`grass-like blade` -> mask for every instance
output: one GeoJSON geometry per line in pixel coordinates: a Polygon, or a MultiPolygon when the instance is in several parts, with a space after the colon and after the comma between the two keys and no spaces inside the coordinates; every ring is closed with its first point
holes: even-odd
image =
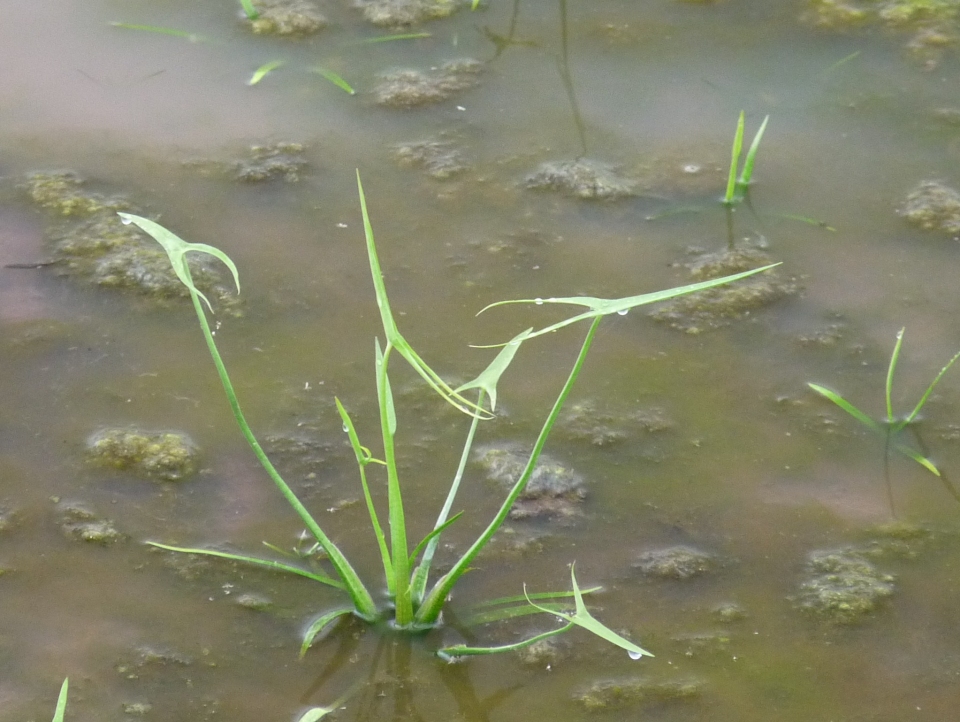
{"type": "Polygon", "coordinates": [[[352,607],[340,607],[322,615],[312,622],[304,632],[302,643],[299,655],[302,659],[307,651],[319,635],[331,625],[345,615],[350,614],[354,611],[352,607]]]}
{"type": "Polygon", "coordinates": [[[938,477],[941,477],[941,473],[932,461],[915,450],[909,447],[904,446],[900,444],[895,444],[894,449],[913,460],[938,477]]]}
{"type": "Polygon", "coordinates": [[[842,66],[860,56],[862,51],[857,50],[834,63],[821,73],[825,76],[829,75],[842,66]]]}
{"type": "Polygon", "coordinates": [[[891,356],[885,383],[885,396],[887,419],[887,423],[892,426],[894,422],[892,403],[892,390],[893,380],[898,362],[902,344],[905,328],[901,328],[897,335],[894,349],[891,356]]]}
{"type": "Polygon", "coordinates": [[[531,645],[539,641],[564,633],[574,626],[575,622],[569,622],[560,628],[539,634],[516,643],[490,647],[470,647],[462,644],[443,648],[437,651],[437,655],[446,662],[455,662],[464,657],[496,654],[518,650],[531,645]]]}
{"type": "Polygon", "coordinates": [[[720,278],[656,292],[617,299],[603,299],[585,296],[535,299],[522,299],[496,302],[484,307],[478,314],[495,307],[512,304],[562,304],[584,306],[591,310],[527,334],[526,339],[550,333],[571,324],[584,320],[614,314],[622,314],[635,307],[662,301],[736,281],[773,268],[781,264],[775,263],[755,269],[720,278]]]}
{"type": "Polygon", "coordinates": [[[829,400],[869,428],[875,432],[882,435],[886,432],[875,420],[865,413],[860,410],[837,393],[823,386],[813,383],[808,383],[809,387],[829,400]]]}
{"type": "Polygon", "coordinates": [[[199,548],[186,548],[147,541],[148,545],[169,551],[210,556],[246,563],[278,571],[290,573],[308,578],[313,580],[342,590],[347,589],[345,584],[325,575],[315,573],[295,566],[272,560],[215,550],[199,548]]]}
{"type": "Polygon", "coordinates": [[[742,172],[737,182],[737,193],[742,196],[747,190],[751,182],[756,156],[770,116],[768,114],[764,119],[753,140],[746,156],[742,172]]]}
{"type": "Polygon", "coordinates": [[[206,296],[196,287],[190,275],[186,257],[187,253],[194,252],[213,256],[226,265],[231,272],[238,292],[240,291],[239,273],[234,263],[225,253],[214,247],[206,244],[190,243],[183,240],[159,224],[149,219],[135,215],[122,212],[118,214],[124,224],[134,224],[146,232],[162,245],[179,280],[193,293],[203,300],[212,313],[213,308],[206,296]]]}
{"type": "Polygon", "coordinates": [[[393,595],[393,568],[386,542],[386,538],[378,517],[369,488],[365,470],[366,465],[378,461],[373,459],[368,449],[361,445],[351,418],[339,399],[335,397],[335,402],[351,445],[354,451],[360,472],[362,489],[368,512],[381,555],[383,565],[388,586],[388,593],[393,595]]]}
{"type": "Polygon", "coordinates": [[[431,625],[436,623],[444,603],[456,583],[469,569],[472,562],[506,520],[513,505],[522,493],[533,474],[540,456],[555,423],[582,369],[602,319],[598,315],[591,323],[576,360],[542,427],[534,444],[525,467],[502,503],[497,513],[481,534],[448,571],[434,585],[417,612],[417,621],[423,624],[431,625]]]}
{"type": "Polygon", "coordinates": [[[249,87],[257,84],[272,71],[281,67],[287,63],[283,60],[273,60],[261,65],[253,74],[247,84],[249,87]]]}
{"type": "Polygon", "coordinates": [[[306,710],[301,716],[297,718],[296,722],[317,722],[327,715],[342,707],[347,699],[357,690],[360,685],[356,684],[340,697],[328,706],[325,707],[321,706],[312,707],[306,710]]]}
{"type": "Polygon", "coordinates": [[[139,24],[126,23],[114,21],[109,23],[112,27],[149,32],[183,38],[193,42],[205,40],[202,36],[177,29],[139,24]]]}
{"type": "Polygon", "coordinates": [[[479,415],[484,418],[492,418],[491,414],[452,389],[436,372],[425,363],[401,334],[392,313],[375,244],[374,237],[359,172],[357,171],[358,190],[372,281],[384,331],[389,346],[394,347],[432,389],[449,403],[464,413],[470,415],[479,415]]]}
{"type": "MultiPolygon", "coordinates": [[[[571,565],[571,579],[575,600],[576,610],[573,615],[562,612],[552,612],[557,616],[571,623],[581,627],[610,643],[627,651],[631,658],[638,659],[643,656],[655,656],[647,651],[613,631],[594,618],[587,609],[575,577],[574,565],[571,565]]],[[[531,605],[538,606],[534,601],[528,599],[531,605]]]]}
{"type": "Polygon", "coordinates": [[[259,17],[259,13],[253,4],[252,0],[239,0],[242,8],[246,16],[250,20],[254,20],[259,17]]]}
{"type": "Polygon", "coordinates": [[[534,328],[528,328],[509,341],[501,350],[495,358],[477,378],[458,387],[455,391],[459,393],[468,389],[475,388],[482,389],[490,399],[490,410],[495,412],[497,397],[497,383],[512,361],[522,342],[528,338],[534,328]]]}
{"type": "Polygon", "coordinates": [[[440,525],[436,527],[421,540],[410,554],[410,563],[413,564],[419,555],[429,543],[456,521],[465,513],[461,511],[450,518],[440,525]]]}
{"type": "Polygon", "coordinates": [[[394,35],[382,36],[364,39],[362,42],[368,44],[417,39],[428,38],[432,37],[432,34],[428,32],[416,32],[418,33],[395,34],[394,35]]]}
{"type": "MultiPolygon", "coordinates": [[[[564,591],[562,592],[544,592],[511,596],[498,598],[477,603],[474,608],[480,608],[497,606],[505,604],[511,604],[532,599],[537,600],[544,600],[570,598],[574,598],[576,594],[572,591],[564,591]]],[[[581,591],[582,594],[588,594],[602,592],[604,588],[599,585],[581,591]]]]}
{"type": "MultiPolygon", "coordinates": [[[[467,627],[473,627],[543,613],[541,609],[536,608],[525,602],[518,605],[488,609],[467,615],[459,620],[467,627]]],[[[553,613],[570,610],[572,606],[568,603],[556,602],[542,602],[541,606],[553,613]]]]}
{"type": "Polygon", "coordinates": [[[836,228],[829,225],[827,222],[796,214],[784,214],[773,214],[774,217],[796,221],[819,227],[830,232],[836,232],[836,228]]]}
{"type": "Polygon", "coordinates": [[[735,201],[735,196],[737,173],[742,148],[745,120],[745,112],[741,110],[736,130],[731,155],[731,161],[724,203],[731,206],[735,201]]]}
{"type": "Polygon", "coordinates": [[[328,69],[319,66],[312,68],[312,71],[318,74],[327,80],[351,95],[355,95],[356,92],[352,86],[338,74],[328,69]]]}
{"type": "Polygon", "coordinates": [[[65,678],[60,691],[52,722],[63,722],[66,708],[68,693],[68,678],[65,678]]]}
{"type": "Polygon", "coordinates": [[[901,423],[904,426],[914,421],[927,401],[934,388],[946,372],[960,357],[960,352],[957,352],[941,370],[925,391],[915,408],[901,423]]]}
{"type": "Polygon", "coordinates": [[[162,245],[178,277],[190,291],[191,300],[207,346],[234,417],[248,445],[273,483],[326,553],[330,562],[334,566],[354,604],[358,615],[363,619],[372,620],[378,617],[377,606],[356,571],[338,547],[333,543],[279,473],[256,438],[243,413],[233,385],[216,343],[201,301],[202,296],[193,283],[189,267],[184,257],[190,250],[214,255],[229,267],[239,290],[239,278],[234,264],[222,251],[206,244],[190,244],[153,221],[135,215],[120,213],[120,217],[126,223],[134,223],[162,245]]]}

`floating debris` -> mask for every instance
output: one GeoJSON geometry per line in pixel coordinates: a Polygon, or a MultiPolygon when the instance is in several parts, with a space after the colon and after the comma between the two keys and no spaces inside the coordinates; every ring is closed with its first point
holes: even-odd
{"type": "Polygon", "coordinates": [[[559,418],[558,429],[561,435],[572,440],[588,442],[594,446],[603,447],[619,444],[627,440],[638,441],[641,434],[656,435],[672,429],[674,424],[660,407],[630,410],[619,413],[607,406],[602,406],[592,401],[588,400],[567,404],[559,418]]]}
{"type": "MultiPolygon", "coordinates": [[[[776,268],[763,273],[731,283],[676,298],[658,305],[649,315],[653,319],[685,332],[693,334],[727,325],[734,320],[749,316],[753,311],[767,307],[800,291],[800,285],[795,279],[784,278],[776,268]]],[[[740,248],[702,256],[685,267],[689,270],[690,282],[704,281],[753,269],[773,262],[770,256],[760,250],[740,248]]]]}
{"type": "Polygon", "coordinates": [[[464,3],[454,0],[354,0],[353,6],[362,11],[364,18],[373,25],[384,27],[405,27],[427,21],[447,18],[459,9],[464,3]]]}
{"type": "Polygon", "coordinates": [[[433,139],[395,145],[391,150],[391,155],[402,166],[422,168],[430,177],[439,180],[445,180],[460,174],[468,169],[463,153],[452,141],[433,139]]]}
{"type": "Polygon", "coordinates": [[[715,571],[718,565],[715,556],[688,546],[679,545],[643,552],[632,566],[637,569],[645,576],[664,579],[686,580],[715,571]]]}
{"type": "Polygon", "coordinates": [[[960,233],[960,192],[938,181],[923,181],[907,196],[906,203],[899,213],[911,223],[924,230],[936,230],[956,234],[960,233]]]}
{"type": "Polygon", "coordinates": [[[635,183],[621,174],[617,166],[590,159],[578,159],[571,161],[557,161],[544,163],[536,171],[525,178],[523,183],[526,188],[545,191],[554,191],[585,200],[616,200],[635,194],[635,183]]]}
{"type": "Polygon", "coordinates": [[[428,72],[412,69],[403,69],[381,74],[379,83],[374,91],[377,103],[384,106],[403,109],[441,102],[463,91],[475,86],[483,69],[483,63],[472,59],[462,59],[449,61],[428,72]]]}
{"type": "Polygon", "coordinates": [[[67,537],[75,540],[106,545],[124,540],[126,537],[115,528],[112,521],[98,517],[95,513],[85,506],[74,502],[60,502],[57,507],[58,516],[61,529],[67,537]]]}
{"type": "Polygon", "coordinates": [[[573,698],[589,710],[599,710],[614,709],[648,703],[665,703],[699,698],[702,694],[705,684],[702,680],[691,677],[667,680],[644,677],[636,677],[627,679],[598,681],[585,690],[575,694],[573,698]]]}
{"type": "Polygon", "coordinates": [[[147,432],[122,428],[110,428],[98,431],[89,439],[87,452],[89,460],[97,465],[122,470],[129,470],[165,481],[182,481],[196,472],[198,450],[186,434],[174,432],[147,432]]]}
{"type": "MultiPolygon", "coordinates": [[[[536,517],[572,517],[579,514],[578,504],[586,498],[585,482],[579,474],[542,453],[536,467],[524,491],[516,501],[510,513],[512,519],[524,519],[536,517]]],[[[489,478],[507,489],[511,488],[526,467],[528,454],[515,445],[489,446],[476,452],[476,460],[485,470],[489,478]]]]}
{"type": "Polygon", "coordinates": [[[715,606],[711,611],[712,616],[716,621],[724,623],[731,623],[745,620],[748,616],[745,608],[738,604],[733,602],[725,602],[715,606]]]}
{"type": "MultiPolygon", "coordinates": [[[[51,266],[58,273],[78,278],[102,287],[133,291],[156,302],[189,298],[189,292],[177,277],[163,248],[131,225],[124,225],[117,215],[117,210],[135,210],[130,202],[119,196],[111,197],[87,190],[83,179],[71,172],[31,174],[23,187],[35,203],[62,220],[46,232],[52,246],[51,266]]],[[[209,297],[217,299],[222,309],[235,315],[239,314],[239,300],[231,286],[224,283],[222,275],[207,258],[192,254],[188,260],[195,285],[209,297]]]]}
{"type": "Polygon", "coordinates": [[[793,600],[797,608],[831,622],[844,625],[855,624],[878,609],[884,600],[895,592],[895,577],[880,571],[857,549],[814,551],[809,556],[806,568],[808,579],[800,584],[799,593],[793,600]]]}
{"type": "Polygon", "coordinates": [[[243,593],[234,598],[234,603],[239,606],[250,610],[259,612],[268,611],[273,605],[272,600],[267,596],[251,593],[243,593]]]}

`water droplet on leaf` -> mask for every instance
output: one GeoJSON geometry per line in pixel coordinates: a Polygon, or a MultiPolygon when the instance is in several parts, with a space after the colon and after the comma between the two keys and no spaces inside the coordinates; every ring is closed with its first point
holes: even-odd
{"type": "Polygon", "coordinates": [[[535,304],[538,305],[543,305],[544,302],[542,298],[536,298],[535,300],[535,304]]]}
{"type": "Polygon", "coordinates": [[[627,315],[629,309],[624,309],[617,311],[617,314],[623,316],[627,315]]]}
{"type": "Polygon", "coordinates": [[[643,653],[639,652],[632,651],[628,651],[628,656],[633,660],[638,660],[640,659],[644,656],[643,653]]]}

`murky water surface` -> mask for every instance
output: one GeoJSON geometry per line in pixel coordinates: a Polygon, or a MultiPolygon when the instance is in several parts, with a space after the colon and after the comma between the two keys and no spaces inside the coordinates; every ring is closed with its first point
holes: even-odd
{"type": "MultiPolygon", "coordinates": [[[[896,24],[836,3],[500,0],[407,28],[374,28],[347,2],[325,2],[328,26],[316,36],[295,39],[252,35],[233,2],[49,2],[5,6],[0,45],[0,493],[0,721],[49,719],[61,678],[71,677],[70,720],[284,720],[350,692],[338,719],[490,720],[580,719],[937,721],[954,719],[960,674],[960,506],[944,482],[892,449],[885,473],[884,442],[806,387],[811,380],[829,386],[880,419],[887,364],[898,328],[907,329],[892,401],[906,412],[960,343],[957,230],[920,230],[899,213],[921,180],[958,184],[958,70],[951,23],[921,14],[896,24]],[[119,196],[191,241],[216,244],[236,260],[244,284],[242,305],[218,314],[218,338],[245,409],[298,493],[371,581],[379,562],[332,397],[344,399],[371,447],[376,429],[371,338],[379,332],[355,189],[354,168],[364,179],[387,282],[403,330],[422,356],[453,381],[478,373],[491,353],[470,348],[561,317],[550,307],[509,307],[473,317],[487,303],[508,298],[633,295],[692,281],[687,267],[730,246],[784,264],[767,304],[740,310],[737,318],[673,315],[662,324],[641,309],[605,320],[548,455],[583,476],[587,497],[549,518],[514,521],[456,590],[452,616],[487,598],[566,586],[572,561],[583,584],[603,584],[594,614],[657,654],[638,663],[578,631],[537,655],[492,657],[448,667],[431,655],[439,644],[460,640],[454,625],[414,640],[348,623],[297,660],[302,625],[338,602],[336,594],[305,579],[154,551],[141,543],[214,544],[258,554],[263,540],[292,549],[301,529],[236,432],[188,302],[91,284],[55,244],[84,220],[38,207],[25,188],[31,173],[73,171],[83,198],[119,196]],[[178,483],[88,464],[87,439],[108,428],[184,433],[197,450],[198,472],[178,483]],[[401,67],[431,71],[463,57],[479,61],[451,97],[401,110],[377,104],[378,75],[401,67]],[[721,204],[736,117],[745,109],[747,142],[769,114],[749,197],[728,222],[721,204]],[[596,174],[563,192],[571,163],[585,157],[596,174]],[[350,95],[311,70],[317,66],[342,77],[358,91],[350,95]],[[273,59],[286,63],[251,87],[253,70],[273,59]],[[400,31],[430,36],[370,44],[368,40],[400,31]],[[195,39],[110,24],[176,28],[195,39]],[[262,182],[237,182],[237,174],[268,175],[262,182]],[[304,147],[253,152],[276,142],[304,147]]],[[[395,364],[406,504],[416,534],[431,528],[469,421],[430,397],[413,375],[395,364]]],[[[586,330],[576,326],[525,346],[501,386],[501,417],[481,427],[479,445],[531,444],[586,330]]],[[[910,448],[925,449],[949,478],[960,470],[960,370],[937,386],[910,448]]],[[[468,512],[447,535],[447,556],[464,549],[496,510],[501,489],[473,463],[457,506],[468,512]]],[[[506,643],[553,625],[544,617],[467,631],[479,643],[506,643]]]]}

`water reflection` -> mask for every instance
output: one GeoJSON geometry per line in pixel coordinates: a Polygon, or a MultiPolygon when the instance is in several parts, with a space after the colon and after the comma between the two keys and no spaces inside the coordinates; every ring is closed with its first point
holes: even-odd
{"type": "MultiPolygon", "coordinates": [[[[570,108],[573,123],[575,127],[581,151],[577,159],[584,157],[588,151],[586,129],[577,98],[570,66],[569,39],[569,21],[567,0],[558,0],[560,35],[560,52],[556,59],[558,71],[570,108]]],[[[536,42],[516,38],[521,0],[514,0],[506,33],[496,33],[487,26],[482,29],[485,36],[494,46],[495,50],[490,62],[499,59],[507,48],[517,46],[536,46],[536,42]]]]}
{"type": "Polygon", "coordinates": [[[314,681],[301,697],[300,702],[305,705],[322,705],[333,696],[337,678],[356,673],[358,668],[367,665],[361,679],[348,684],[346,707],[357,722],[397,720],[424,722],[435,719],[440,686],[446,689],[461,718],[469,722],[490,722],[491,714],[522,687],[519,683],[502,688],[484,697],[480,696],[470,678],[470,665],[461,663],[440,663],[424,643],[424,638],[396,632],[386,627],[375,630],[361,628],[359,621],[342,625],[334,634],[337,638],[336,648],[314,681]]]}

